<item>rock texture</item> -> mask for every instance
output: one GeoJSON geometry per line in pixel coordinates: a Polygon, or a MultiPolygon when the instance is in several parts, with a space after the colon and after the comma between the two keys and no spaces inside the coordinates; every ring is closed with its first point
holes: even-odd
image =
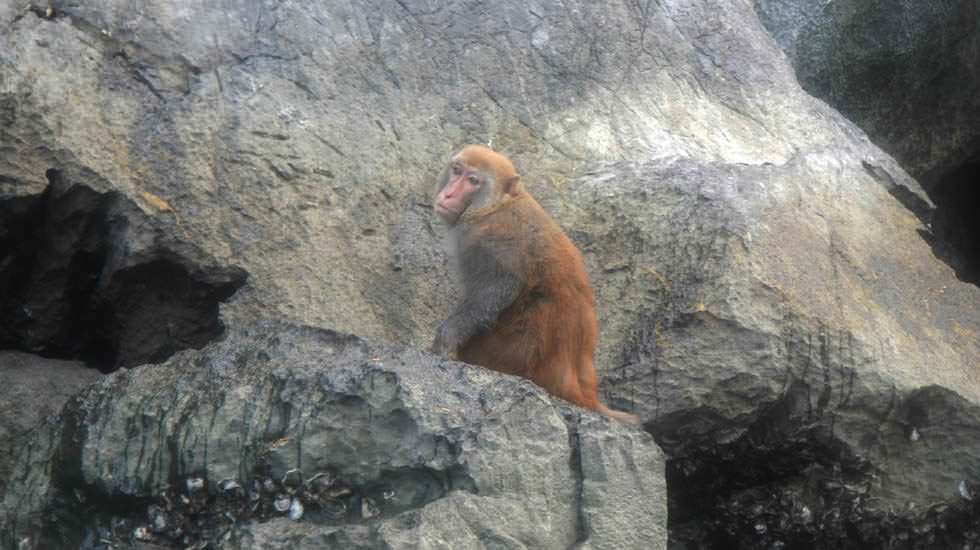
{"type": "Polygon", "coordinates": [[[663,481],[664,456],[648,434],[553,401],[531,383],[398,347],[378,345],[332,332],[273,322],[230,331],[225,339],[201,352],[184,352],[160,367],[117,371],[78,396],[66,408],[59,422],[48,423],[21,455],[15,469],[30,476],[15,476],[0,506],[4,545],[49,548],[73,548],[93,539],[126,545],[134,540],[184,547],[206,541],[220,548],[568,548],[664,548],[665,541],[666,492],[663,481]]]}
{"type": "Polygon", "coordinates": [[[561,209],[563,217],[582,229],[587,253],[606,274],[598,301],[618,310],[621,326],[609,328],[617,354],[606,357],[604,363],[616,365],[604,379],[615,406],[634,406],[670,457],[672,534],[678,542],[692,538],[710,547],[763,547],[779,543],[792,547],[876,546],[911,537],[917,549],[974,541],[980,533],[968,526],[979,510],[958,495],[962,484],[975,484],[979,470],[978,302],[980,289],[957,281],[949,268],[934,258],[926,241],[914,238],[923,225],[890,196],[860,159],[839,151],[804,154],[781,166],[719,165],[673,160],[598,165],[568,184],[575,208],[561,209]],[[882,533],[891,512],[913,509],[932,515],[937,504],[960,505],[956,522],[929,518],[882,533]],[[693,536],[688,521],[699,524],[693,536]]]}
{"type": "MultiPolygon", "coordinates": [[[[490,547],[559,546],[585,540],[635,548],[640,542],[609,537],[661,531],[656,460],[630,465],[629,449],[645,445],[636,433],[566,420],[539,394],[489,373],[439,365],[407,348],[383,348],[384,365],[323,362],[323,374],[289,371],[304,384],[275,386],[275,369],[216,361],[237,349],[282,348],[241,342],[257,318],[273,317],[416,347],[424,347],[455,298],[429,202],[432,183],[451,149],[465,142],[489,143],[514,159],[531,189],[582,248],[595,285],[602,333],[597,362],[608,404],[638,413],[666,453],[672,547],[710,548],[967,547],[978,544],[980,448],[980,288],[964,282],[934,254],[933,201],[904,169],[846,118],[800,88],[794,70],[750,4],[706,0],[453,3],[415,1],[308,4],[243,2],[216,11],[184,3],[148,5],[127,0],[94,4],[54,3],[51,9],[0,8],[0,208],[14,212],[57,180],[130,201],[121,217],[159,237],[154,253],[188,264],[247,271],[249,281],[220,308],[230,342],[111,378],[67,408],[62,422],[32,439],[14,474],[21,500],[8,491],[6,510],[68,510],[53,479],[82,479],[97,511],[144,505],[168,483],[178,511],[141,509],[141,521],[181,522],[221,496],[229,513],[253,506],[221,481],[244,479],[262,456],[281,457],[273,440],[249,439],[301,420],[274,410],[275,395],[301,409],[307,392],[332,396],[318,380],[347,380],[343,438],[328,424],[313,441],[330,452],[311,457],[289,437],[282,444],[295,462],[269,461],[271,490],[260,494],[255,521],[231,530],[225,545],[379,545],[410,540],[490,547]],[[291,479],[288,468],[301,464],[351,464],[359,452],[436,481],[410,478],[412,506],[393,516],[374,516],[379,486],[401,480],[376,469],[329,471],[331,483],[291,479]],[[452,413],[451,400],[500,385],[487,404],[520,402],[521,431],[500,435],[492,422],[452,413]],[[158,413],[127,427],[168,451],[134,458],[126,452],[152,443],[98,438],[98,428],[145,403],[158,413]],[[241,421],[204,429],[201,415],[173,416],[166,411],[213,407],[222,422],[230,397],[265,411],[272,424],[241,421]],[[357,385],[401,362],[434,371],[440,395],[392,382],[357,385]],[[325,510],[297,524],[272,512],[286,487],[325,510]],[[475,466],[516,454],[537,460],[500,476],[475,466]],[[353,520],[331,520],[337,489],[349,486],[353,520]],[[416,453],[430,435],[458,445],[458,455],[416,453]],[[164,400],[184,385],[200,404],[164,400]],[[390,456],[393,424],[411,435],[390,456]],[[471,456],[462,441],[472,433],[488,434],[471,456]],[[476,386],[445,373],[478,373],[476,386]],[[412,410],[403,426],[390,419],[396,410],[412,410]],[[213,464],[197,490],[196,468],[213,464]],[[520,519],[483,523],[492,513],[520,519]],[[388,410],[381,396],[399,394],[388,410]]],[[[224,519],[208,517],[196,533],[222,538],[224,519]]],[[[19,232],[0,233],[1,264],[19,232]]],[[[313,355],[288,352],[298,365],[322,365],[313,355]]],[[[124,250],[131,236],[110,241],[124,250]]]]}
{"type": "Polygon", "coordinates": [[[980,77],[976,70],[976,60],[980,54],[980,28],[977,23],[980,12],[976,3],[968,0],[942,0],[934,2],[893,2],[847,0],[828,3],[788,0],[754,0],[760,18],[792,61],[803,88],[828,102],[869,133],[881,147],[896,157],[908,171],[929,186],[972,158],[975,163],[980,146],[980,77]]]}
{"type": "MultiPolygon", "coordinates": [[[[243,285],[247,276],[242,270],[217,262],[192,244],[176,238],[131,200],[116,192],[98,193],[85,185],[65,182],[57,170],[47,170],[50,185],[43,193],[0,200],[0,288],[0,348],[14,348],[49,356],[78,358],[107,372],[119,367],[161,362],[180,349],[199,348],[221,334],[223,327],[217,305],[243,285]]],[[[145,196],[160,206],[168,208],[158,197],[145,196]]]]}
{"type": "MultiPolygon", "coordinates": [[[[823,107],[798,89],[792,72],[751,10],[709,2],[669,2],[660,7],[632,4],[499,3],[492,12],[476,6],[377,2],[319,5],[246,3],[219,11],[176,5],[142,6],[123,0],[97,4],[56,4],[50,20],[29,10],[8,20],[2,41],[6,70],[0,91],[0,125],[7,148],[0,158],[0,194],[19,196],[44,190],[47,170],[55,166],[66,181],[123,193],[169,226],[172,234],[201,245],[210,256],[243,267],[255,281],[224,310],[226,319],[249,319],[274,314],[363,336],[427,345],[433,328],[452,302],[438,249],[440,230],[428,207],[432,184],[451,149],[464,142],[491,143],[514,156],[538,194],[561,201],[563,182],[587,161],[679,156],[729,163],[784,164],[802,148],[815,150],[863,140],[844,120],[813,126],[823,107]],[[160,211],[144,194],[162,199],[169,209],[160,211]]],[[[874,150],[869,159],[893,173],[899,185],[913,186],[891,159],[874,150]]]]}
{"type": "Polygon", "coordinates": [[[102,377],[98,371],[86,367],[80,362],[43,359],[34,355],[18,352],[2,351],[0,355],[0,372],[3,376],[3,382],[0,386],[0,494],[4,493],[7,480],[13,469],[13,459],[18,447],[29,438],[30,431],[46,418],[58,414],[70,396],[102,377]]]}
{"type": "Polygon", "coordinates": [[[834,106],[870,134],[873,141],[895,156],[927,189],[937,208],[929,221],[935,253],[956,270],[959,279],[980,285],[980,242],[975,237],[980,231],[980,129],[980,79],[975,64],[980,54],[980,12],[975,2],[957,0],[922,3],[844,2],[825,3],[759,0],[754,3],[761,19],[790,58],[804,89],[834,106]]]}

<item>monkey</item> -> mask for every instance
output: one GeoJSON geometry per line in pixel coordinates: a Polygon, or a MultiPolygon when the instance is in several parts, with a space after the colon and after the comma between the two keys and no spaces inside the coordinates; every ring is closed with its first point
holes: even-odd
{"type": "Polygon", "coordinates": [[[462,285],[462,301],[438,328],[432,346],[433,352],[504,373],[525,377],[559,398],[630,424],[639,424],[639,419],[631,414],[610,409],[599,401],[593,360],[598,338],[598,325],[591,284],[580,251],[526,189],[510,159],[481,145],[468,145],[453,156],[438,181],[438,191],[432,205],[435,212],[447,226],[450,257],[455,260],[462,285]]]}

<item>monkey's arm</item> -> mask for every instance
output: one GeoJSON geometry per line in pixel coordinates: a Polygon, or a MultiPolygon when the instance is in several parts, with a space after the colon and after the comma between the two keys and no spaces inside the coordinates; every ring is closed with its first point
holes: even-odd
{"type": "Polygon", "coordinates": [[[438,328],[432,347],[433,352],[445,355],[452,355],[473,336],[494,326],[501,312],[515,301],[523,285],[521,277],[505,268],[486,247],[475,247],[462,256],[461,267],[464,285],[464,299],[454,311],[438,328]]]}

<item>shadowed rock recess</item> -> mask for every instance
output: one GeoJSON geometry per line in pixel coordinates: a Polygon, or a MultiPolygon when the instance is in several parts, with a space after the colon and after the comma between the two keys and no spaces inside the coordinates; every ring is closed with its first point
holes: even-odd
{"type": "Polygon", "coordinates": [[[181,349],[202,347],[223,333],[224,327],[218,317],[218,305],[245,283],[245,273],[239,269],[222,267],[206,260],[197,249],[170,236],[165,228],[118,191],[101,193],[83,184],[66,182],[58,171],[50,168],[46,174],[50,184],[40,193],[0,199],[0,351],[0,372],[5,377],[0,396],[0,493],[6,487],[21,437],[26,439],[40,420],[59,411],[70,395],[98,378],[98,373],[150,363],[159,363],[181,349]]]}
{"type": "Polygon", "coordinates": [[[961,280],[980,286],[980,215],[980,162],[971,162],[958,167],[931,188],[930,194],[936,204],[936,209],[932,219],[931,235],[937,255],[952,266],[961,280]]]}
{"type": "Polygon", "coordinates": [[[41,194],[0,199],[0,348],[25,350],[48,357],[81,360],[107,373],[119,367],[161,362],[180,349],[198,348],[222,334],[223,327],[218,318],[218,304],[229,297],[245,282],[245,273],[235,269],[207,269],[165,247],[161,228],[155,227],[148,216],[117,192],[100,193],[82,184],[68,185],[56,170],[47,170],[50,185],[41,194]]]}
{"type": "MultiPolygon", "coordinates": [[[[976,283],[976,27],[976,2],[731,2],[722,0],[473,2],[234,2],[216,10],[188,2],[51,2],[51,10],[0,2],[0,229],[2,281],[21,290],[0,297],[0,339],[7,348],[112,367],[163,361],[129,371],[119,369],[68,402],[59,418],[30,431],[18,423],[0,517],[3,548],[99,547],[102,537],[119,546],[249,548],[427,548],[916,549],[980,547],[980,288],[976,283]],[[434,182],[455,146],[486,142],[513,159],[529,188],[581,248],[595,288],[601,334],[596,359],[605,403],[641,416],[646,434],[567,408],[524,382],[421,354],[458,298],[430,201],[434,182]]],[[[18,364],[40,367],[54,360],[18,357],[18,364]]]]}

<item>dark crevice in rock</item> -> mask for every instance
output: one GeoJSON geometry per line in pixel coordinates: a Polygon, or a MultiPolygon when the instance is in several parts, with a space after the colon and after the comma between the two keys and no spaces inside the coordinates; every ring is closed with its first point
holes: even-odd
{"type": "Polygon", "coordinates": [[[928,189],[928,195],[934,206],[906,187],[896,183],[890,174],[879,166],[863,161],[862,166],[873,177],[893,196],[916,216],[930,230],[920,230],[919,234],[930,244],[936,257],[952,267],[961,281],[980,285],[980,204],[980,161],[968,162],[935,182],[928,189]]]}
{"type": "Polygon", "coordinates": [[[930,196],[937,206],[932,221],[932,234],[927,237],[936,255],[955,269],[958,279],[980,286],[980,158],[972,162],[963,165],[946,176],[941,178],[929,190],[930,196]]]}
{"type": "MultiPolygon", "coordinates": [[[[831,428],[806,411],[808,387],[798,382],[791,387],[784,399],[767,406],[752,425],[732,442],[717,444],[727,438],[710,435],[712,426],[724,432],[729,428],[716,415],[702,410],[700,422],[692,411],[659,420],[651,431],[671,458],[667,464],[670,549],[854,549],[877,548],[929,549],[936,548],[976,548],[980,541],[980,499],[939,502],[925,510],[880,510],[869,493],[877,472],[835,437],[831,428]]],[[[972,496],[978,487],[966,480],[965,491],[972,496]]],[[[912,417],[916,408],[909,405],[912,417]]]]}
{"type": "Polygon", "coordinates": [[[575,544],[583,544],[588,540],[590,529],[583,505],[584,475],[582,464],[582,452],[579,425],[580,415],[567,412],[564,417],[568,431],[569,445],[570,449],[569,468],[575,477],[575,497],[574,508],[577,513],[577,523],[576,527],[577,535],[575,544]]]}
{"type": "Polygon", "coordinates": [[[220,336],[224,330],[218,315],[218,306],[244,284],[247,275],[239,269],[201,265],[159,244],[163,230],[118,192],[100,193],[83,185],[66,183],[57,170],[48,170],[49,186],[41,195],[0,200],[0,349],[17,349],[52,358],[79,359],[106,372],[125,366],[161,362],[179,350],[200,347],[220,336]]]}
{"type": "Polygon", "coordinates": [[[899,184],[889,172],[880,166],[866,161],[862,161],[862,167],[876,180],[897,200],[917,217],[927,227],[931,222],[934,210],[933,206],[921,196],[907,187],[899,184]]]}
{"type": "Polygon", "coordinates": [[[32,530],[33,536],[28,538],[35,544],[34,548],[76,548],[82,550],[92,550],[108,548],[103,541],[124,539],[136,542],[134,526],[143,523],[141,511],[146,510],[152,499],[121,495],[107,496],[90,486],[78,486],[70,493],[58,493],[54,499],[53,506],[36,528],[32,530]]]}

